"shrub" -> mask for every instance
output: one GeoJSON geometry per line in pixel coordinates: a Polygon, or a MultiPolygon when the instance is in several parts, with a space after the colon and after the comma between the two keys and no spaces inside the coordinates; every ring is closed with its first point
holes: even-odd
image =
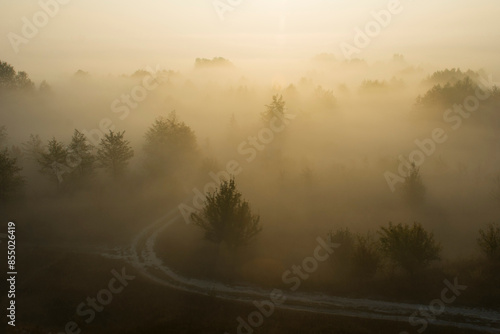
{"type": "Polygon", "coordinates": [[[341,244],[332,255],[331,260],[335,270],[340,276],[345,277],[370,278],[374,276],[379,266],[380,258],[376,245],[372,238],[368,235],[365,236],[353,233],[347,228],[345,229],[340,229],[334,232],[330,232],[329,237],[330,242],[341,244]]]}
{"type": "Polygon", "coordinates": [[[479,235],[477,242],[479,246],[481,251],[489,260],[496,261],[500,261],[500,226],[497,224],[489,224],[486,229],[479,229],[479,235]]]}
{"type": "Polygon", "coordinates": [[[432,233],[426,231],[421,224],[415,222],[413,225],[394,224],[390,223],[388,227],[382,227],[380,233],[380,244],[383,254],[392,262],[411,274],[427,267],[431,261],[439,259],[439,255],[441,248],[439,244],[435,241],[432,233]]]}

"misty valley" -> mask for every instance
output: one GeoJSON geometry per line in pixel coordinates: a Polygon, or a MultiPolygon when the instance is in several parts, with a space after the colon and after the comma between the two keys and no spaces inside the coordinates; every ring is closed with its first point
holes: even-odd
{"type": "Polygon", "coordinates": [[[221,57],[192,59],[186,67],[153,64],[119,75],[80,70],[76,59],[74,72],[40,81],[30,80],[30,74],[4,61],[0,62],[0,104],[1,108],[0,199],[2,221],[15,223],[16,292],[15,333],[390,333],[500,333],[500,153],[500,91],[493,75],[487,69],[467,69],[412,62],[399,53],[380,61],[338,59],[333,54],[320,54],[310,59],[295,61],[278,70],[280,64],[241,63],[221,57]]]}

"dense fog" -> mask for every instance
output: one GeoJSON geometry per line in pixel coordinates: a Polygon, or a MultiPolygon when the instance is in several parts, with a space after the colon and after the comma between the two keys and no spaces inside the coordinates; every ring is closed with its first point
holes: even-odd
{"type": "Polygon", "coordinates": [[[12,333],[81,333],[201,333],[381,333],[444,333],[499,332],[500,219],[500,68],[498,64],[498,4],[493,1],[448,0],[437,3],[390,0],[386,1],[215,1],[119,2],[45,0],[0,5],[2,35],[0,61],[0,218],[7,228],[0,230],[0,247],[8,253],[9,294],[0,298],[9,305],[8,326],[12,333]],[[112,282],[122,283],[122,289],[115,289],[112,282]]]}
{"type": "MultiPolygon", "coordinates": [[[[109,130],[124,132],[135,153],[124,175],[124,182],[132,182],[137,190],[130,200],[140,201],[141,191],[161,197],[171,195],[192,206],[193,188],[203,191],[204,186],[214,179],[209,174],[225,171],[228,162],[235,161],[240,165],[236,178],[240,190],[262,217],[263,229],[260,247],[272,247],[274,238],[280,238],[279,246],[287,250],[286,242],[294,243],[295,237],[306,234],[322,235],[333,229],[348,227],[356,231],[374,230],[388,222],[420,222],[435,232],[448,257],[465,256],[475,253],[475,240],[471,237],[481,225],[494,220],[498,214],[498,203],[493,194],[498,190],[499,160],[497,154],[499,117],[495,112],[499,102],[494,79],[488,69],[427,68],[407,62],[401,54],[377,64],[359,60],[339,61],[331,55],[321,54],[277,75],[274,69],[254,71],[230,61],[194,62],[191,70],[182,72],[168,66],[156,65],[118,76],[90,73],[80,70],[72,76],[49,83],[46,89],[2,91],[2,121],[7,131],[7,145],[18,157],[26,181],[24,195],[27,200],[52,194],[54,202],[68,194],[57,194],[58,184],[38,172],[39,167],[30,155],[28,141],[31,134],[40,137],[43,146],[53,137],[67,146],[75,129],[83,133],[94,148],[109,130]],[[168,175],[151,175],[145,166],[145,133],[158,117],[172,118],[172,114],[194,131],[196,146],[189,162],[164,167],[168,175]],[[411,152],[422,150],[416,141],[428,151],[411,157],[418,163],[426,191],[423,203],[416,208],[405,201],[401,189],[400,165],[409,165],[411,152]],[[281,96],[285,104],[285,123],[273,127],[261,116],[274,97],[281,96]],[[447,110],[455,104],[475,103],[465,99],[476,94],[476,88],[488,95],[470,115],[447,110]],[[443,142],[430,141],[436,128],[443,142]],[[470,77],[466,87],[458,86],[470,77]],[[436,87],[449,87],[435,93],[436,87]]],[[[102,186],[110,182],[105,173],[98,169],[89,183],[102,186]]],[[[170,201],[161,203],[163,210],[175,209],[180,203],[170,201]]],[[[72,196],[95,196],[79,194],[80,189],[68,189],[72,196]]],[[[152,213],[145,211],[138,216],[150,217],[152,213]]]]}

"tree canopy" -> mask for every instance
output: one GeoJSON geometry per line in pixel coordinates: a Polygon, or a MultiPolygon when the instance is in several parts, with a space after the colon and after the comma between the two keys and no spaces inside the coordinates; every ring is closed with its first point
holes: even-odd
{"type": "Polygon", "coordinates": [[[448,108],[457,103],[461,104],[466,96],[474,96],[478,85],[468,76],[453,83],[448,82],[444,85],[440,84],[435,85],[422,96],[417,96],[416,106],[426,108],[436,107],[441,108],[448,108]]]}
{"type": "Polygon", "coordinates": [[[182,122],[178,121],[175,113],[171,113],[168,118],[161,117],[157,118],[153,124],[148,130],[145,135],[146,141],[144,148],[146,155],[145,162],[145,166],[148,171],[154,175],[160,175],[169,174],[177,167],[186,163],[189,163],[191,158],[195,156],[197,149],[196,137],[191,128],[182,122]]]}
{"type": "Polygon", "coordinates": [[[68,147],[69,151],[68,162],[73,170],[71,174],[74,179],[83,179],[89,176],[93,173],[95,165],[96,159],[92,152],[93,148],[94,149],[92,145],[88,143],[87,139],[84,134],[79,131],[80,130],[75,129],[71,142],[68,147]]]}
{"type": "Polygon", "coordinates": [[[62,176],[67,170],[66,160],[68,155],[68,151],[64,144],[53,137],[48,143],[45,150],[41,154],[38,161],[41,167],[40,171],[44,174],[48,175],[54,182],[61,183],[63,180],[62,176]]]}
{"type": "Polygon", "coordinates": [[[285,110],[286,103],[283,99],[283,95],[273,95],[271,104],[267,105],[266,104],[266,109],[262,114],[262,118],[264,122],[268,122],[272,120],[274,117],[278,117],[279,119],[283,119],[285,110]]]}
{"type": "Polygon", "coordinates": [[[479,236],[477,240],[478,245],[482,253],[490,260],[496,261],[500,261],[500,225],[496,224],[490,224],[484,229],[479,229],[479,236]]]}
{"type": "Polygon", "coordinates": [[[444,84],[448,83],[453,84],[464,79],[469,78],[476,80],[479,78],[479,74],[471,70],[463,71],[459,68],[454,68],[450,69],[446,69],[435,72],[427,78],[424,82],[428,84],[434,84],[432,85],[440,84],[444,84]]]}
{"type": "Polygon", "coordinates": [[[214,193],[207,195],[205,205],[200,213],[193,213],[191,217],[195,224],[200,227],[205,231],[205,238],[210,241],[219,244],[223,242],[232,248],[244,245],[254,238],[262,229],[259,223],[260,216],[252,214],[250,206],[248,202],[242,199],[242,195],[236,188],[235,181],[233,177],[230,181],[224,180],[219,187],[214,193]]]}
{"type": "Polygon", "coordinates": [[[101,166],[105,168],[109,173],[115,177],[121,176],[123,173],[130,159],[134,156],[134,152],[128,141],[124,139],[124,135],[125,131],[121,132],[115,132],[111,130],[101,140],[97,153],[97,158],[101,166]]]}
{"type": "Polygon", "coordinates": [[[29,78],[28,74],[23,71],[16,72],[13,66],[5,62],[0,61],[0,89],[18,89],[31,90],[34,88],[34,84],[29,78]]]}
{"type": "Polygon", "coordinates": [[[435,242],[433,234],[425,230],[421,224],[415,222],[413,225],[394,224],[390,223],[388,227],[382,227],[380,231],[380,243],[382,252],[395,264],[399,266],[403,269],[412,274],[426,267],[431,261],[439,259],[439,255],[441,248],[439,244],[435,242]]]}

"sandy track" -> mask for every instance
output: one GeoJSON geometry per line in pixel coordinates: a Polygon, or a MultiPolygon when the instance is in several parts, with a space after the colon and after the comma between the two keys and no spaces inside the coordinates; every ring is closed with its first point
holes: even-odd
{"type": "MultiPolygon", "coordinates": [[[[261,300],[269,300],[271,291],[254,286],[230,285],[219,282],[185,277],[177,273],[161,260],[157,256],[154,248],[157,236],[171,225],[182,220],[181,215],[175,210],[157,220],[136,236],[130,248],[125,250],[117,250],[112,254],[106,254],[105,256],[117,259],[123,259],[135,267],[142,275],[159,284],[182,291],[215,297],[226,300],[250,303],[261,300]]],[[[427,305],[399,303],[362,299],[355,299],[330,296],[318,293],[299,293],[285,292],[286,301],[277,308],[360,318],[404,322],[401,329],[411,327],[408,323],[410,316],[416,311],[428,309],[427,305]]],[[[431,324],[480,331],[486,333],[500,333],[500,312],[492,310],[458,307],[447,307],[444,312],[435,319],[426,319],[431,324]]],[[[419,328],[415,326],[413,332],[419,328]]]]}

